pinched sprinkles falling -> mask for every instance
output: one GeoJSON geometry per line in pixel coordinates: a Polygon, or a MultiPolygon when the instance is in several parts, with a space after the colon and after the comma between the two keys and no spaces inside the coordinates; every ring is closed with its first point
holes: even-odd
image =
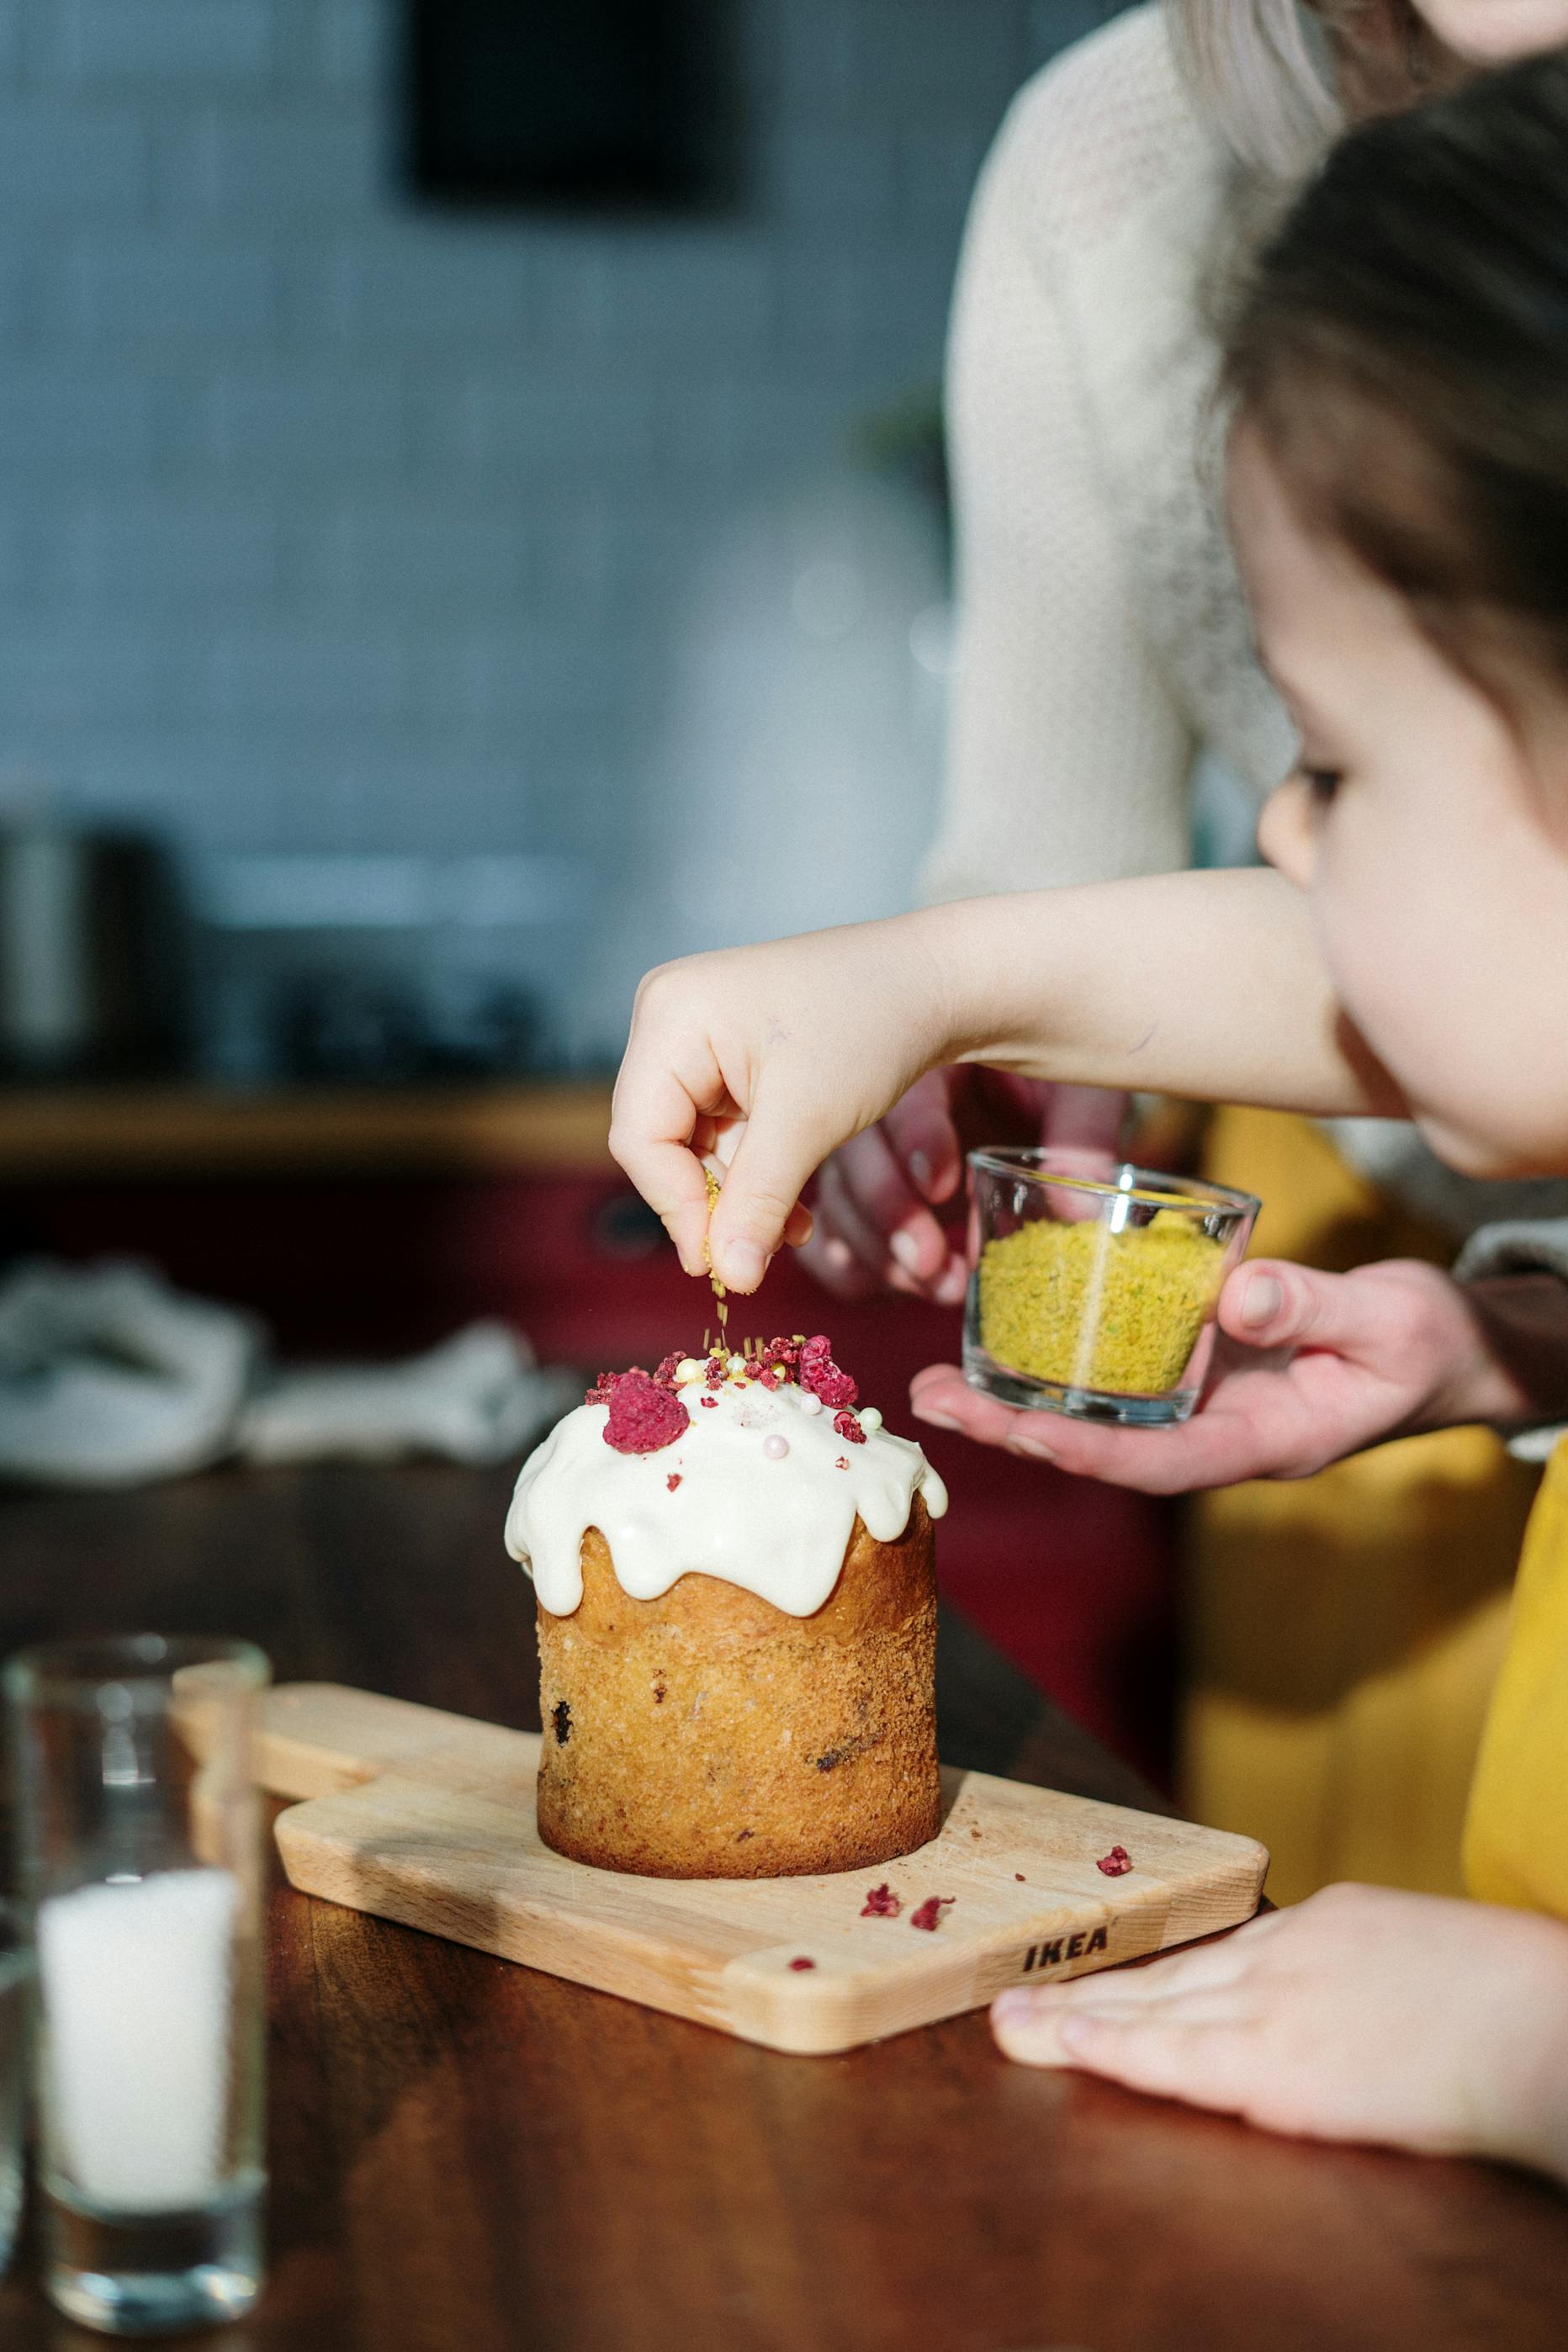
{"type": "Polygon", "coordinates": [[[1096,1867],[1102,1874],[1109,1877],[1118,1877],[1132,1871],[1133,1864],[1128,1851],[1121,1845],[1116,1843],[1106,1856],[1097,1859],[1096,1867]]]}

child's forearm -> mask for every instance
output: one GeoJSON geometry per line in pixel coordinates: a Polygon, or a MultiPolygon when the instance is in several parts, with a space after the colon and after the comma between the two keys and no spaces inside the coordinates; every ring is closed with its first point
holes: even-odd
{"type": "Polygon", "coordinates": [[[914,919],[927,929],[933,970],[943,976],[947,1059],[978,1062],[1053,1080],[1289,1108],[1323,1115],[1404,1112],[1394,1087],[1342,1018],[1316,950],[1300,895],[1270,871],[1248,870],[1175,875],[935,907],[914,919]]]}

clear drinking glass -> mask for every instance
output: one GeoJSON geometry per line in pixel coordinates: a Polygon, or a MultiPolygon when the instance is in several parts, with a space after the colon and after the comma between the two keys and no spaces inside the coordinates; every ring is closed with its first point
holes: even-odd
{"type": "Polygon", "coordinates": [[[116,2335],[163,2331],[231,2320],[251,2308],[262,2281],[262,1824],[250,1762],[257,1702],[270,1675],[267,1660],[247,1643],[144,1635],[50,1645],[19,1654],[6,1669],[24,1885],[33,1906],[40,1995],[37,2074],[46,2289],[70,2318],[116,2335]]]}
{"type": "Polygon", "coordinates": [[[20,1906],[0,1901],[0,2277],[7,2271],[15,2247],[24,2195],[24,2128],[30,2053],[33,1978],[33,1953],[29,1927],[20,1906]]]}
{"type": "Polygon", "coordinates": [[[1260,1203],[1255,1197],[1201,1181],[1120,1165],[1102,1174],[1082,1175],[1082,1155],[1063,1150],[1008,1148],[969,1153],[970,1213],[963,1366],[969,1383],[1009,1404],[1131,1424],[1160,1425],[1187,1419],[1198,1400],[1213,1345],[1215,1304],[1225,1278],[1244,1255],[1260,1203]]]}

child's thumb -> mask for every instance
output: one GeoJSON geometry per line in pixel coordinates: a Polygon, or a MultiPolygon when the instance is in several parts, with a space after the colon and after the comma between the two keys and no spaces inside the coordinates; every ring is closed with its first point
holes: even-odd
{"type": "Polygon", "coordinates": [[[742,1129],[710,1223],[709,1245],[713,1273],[726,1286],[748,1295],[759,1286],[769,1262],[784,1239],[786,1226],[801,1193],[831,1142],[816,1147],[816,1122],[805,1106],[790,1107],[774,1088],[773,1100],[763,1104],[761,1091],[742,1129]]]}
{"type": "Polygon", "coordinates": [[[1357,1309],[1355,1289],[1343,1277],[1282,1261],[1256,1261],[1239,1267],[1226,1281],[1219,1304],[1219,1321],[1228,1336],[1252,1347],[1270,1349],[1306,1344],[1347,1352],[1365,1336],[1363,1316],[1357,1309]]]}

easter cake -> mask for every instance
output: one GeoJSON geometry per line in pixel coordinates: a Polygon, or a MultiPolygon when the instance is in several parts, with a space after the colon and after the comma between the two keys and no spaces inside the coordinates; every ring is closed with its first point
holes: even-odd
{"type": "Polygon", "coordinates": [[[540,1835],[555,1851],[599,1867],[660,1877],[753,1878],[847,1870],[894,1859],[931,1841],[941,1820],[934,1713],[935,1595],[932,1523],[946,1508],[946,1492],[918,1445],[888,1432],[820,1339],[788,1339],[604,1376],[522,1467],[507,1522],[507,1549],[532,1572],[538,1605],[542,1740],[538,1797],[540,1835]]]}

